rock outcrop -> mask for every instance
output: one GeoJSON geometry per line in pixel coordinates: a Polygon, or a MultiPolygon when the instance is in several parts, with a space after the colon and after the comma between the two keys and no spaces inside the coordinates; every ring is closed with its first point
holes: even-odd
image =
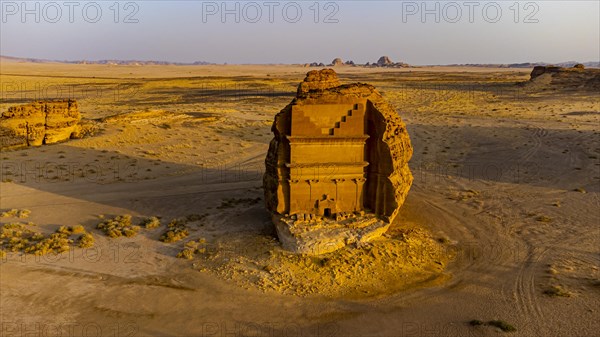
{"type": "Polygon", "coordinates": [[[554,90],[559,89],[596,90],[600,90],[600,69],[587,69],[582,65],[578,64],[573,67],[567,68],[552,66],[538,66],[534,67],[530,75],[530,80],[523,85],[531,89],[549,89],[554,90]]]}
{"type": "Polygon", "coordinates": [[[80,115],[76,101],[70,100],[63,101],[35,102],[19,106],[11,107],[0,116],[0,148],[12,148],[26,146],[36,146],[64,141],[79,136],[80,129],[79,127],[80,115]]]}
{"type": "MultiPolygon", "coordinates": [[[[411,67],[410,65],[402,62],[393,62],[390,58],[386,56],[381,56],[377,62],[371,63],[367,62],[366,64],[356,64],[354,61],[350,60],[344,62],[342,58],[335,58],[328,66],[342,66],[365,67],[374,68],[378,67],[393,68],[404,68],[411,67]]],[[[326,66],[322,63],[313,62],[302,65],[305,67],[318,67],[322,68],[326,66]]]]}
{"type": "Polygon", "coordinates": [[[334,70],[330,69],[324,69],[320,71],[311,71],[307,73],[306,77],[302,83],[298,86],[297,93],[298,97],[307,95],[311,91],[324,90],[340,86],[341,85],[337,76],[334,70]]]}
{"type": "MultiPolygon", "coordinates": [[[[410,65],[402,62],[394,62],[387,56],[383,56],[379,58],[377,62],[370,65],[370,66],[375,67],[400,68],[403,68],[410,67],[410,65]]],[[[369,64],[365,65],[369,67],[369,64]]]]}
{"type": "Polygon", "coordinates": [[[331,66],[340,66],[344,65],[344,61],[340,58],[336,58],[332,61],[331,66]]]}
{"type": "Polygon", "coordinates": [[[394,64],[388,56],[381,56],[376,63],[379,66],[389,66],[394,64]]]}
{"type": "Polygon", "coordinates": [[[276,116],[272,128],[273,136],[265,162],[266,169],[263,181],[266,206],[271,213],[281,242],[285,248],[298,253],[315,254],[330,252],[352,243],[361,243],[383,234],[395,218],[409,191],[413,178],[408,166],[413,151],[405,125],[396,112],[371,85],[360,83],[340,85],[337,75],[332,69],[309,72],[298,88],[297,97],[276,116]]]}
{"type": "Polygon", "coordinates": [[[560,72],[562,68],[554,66],[535,66],[530,75],[530,79],[532,80],[544,74],[554,74],[560,72]]]}

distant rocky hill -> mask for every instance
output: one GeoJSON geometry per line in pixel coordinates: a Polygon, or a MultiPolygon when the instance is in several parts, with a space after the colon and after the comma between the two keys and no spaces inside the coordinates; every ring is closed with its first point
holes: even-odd
{"type": "Polygon", "coordinates": [[[340,58],[336,58],[332,61],[331,65],[333,66],[337,66],[345,64],[344,63],[342,59],[340,58]]]}
{"type": "Polygon", "coordinates": [[[479,67],[502,68],[533,68],[537,66],[554,66],[558,67],[569,68],[573,67],[578,64],[583,64],[587,68],[600,68],[600,62],[586,62],[582,63],[573,61],[564,62],[553,64],[541,62],[532,63],[530,62],[523,63],[501,64],[451,64],[447,66],[468,67],[479,67]]]}
{"type": "Polygon", "coordinates": [[[215,63],[212,63],[203,61],[199,61],[188,63],[179,62],[157,61],[126,60],[97,60],[93,61],[85,60],[68,61],[64,60],[53,60],[30,58],[22,58],[6,56],[0,56],[0,61],[5,62],[37,63],[54,63],[77,64],[94,64],[117,65],[141,65],[139,66],[148,65],[210,65],[215,63]]]}
{"type": "MultiPolygon", "coordinates": [[[[31,58],[23,58],[0,55],[0,62],[42,63],[88,64],[125,65],[211,65],[218,64],[204,61],[188,62],[190,63],[181,62],[129,60],[94,60],[96,61],[84,60],[69,61],[63,60],[54,60],[31,58]]],[[[584,62],[567,61],[553,64],[542,62],[532,62],[505,64],[449,64],[443,66],[471,67],[508,68],[532,68],[538,66],[555,66],[567,68],[573,67],[577,64],[582,64],[587,68],[600,68],[600,62],[596,61],[584,62]]],[[[309,67],[341,66],[343,65],[350,66],[383,67],[411,67],[411,65],[401,62],[394,62],[387,56],[381,56],[377,61],[364,64],[356,64],[352,61],[343,62],[342,58],[335,58],[331,63],[327,64],[320,62],[305,63],[304,66],[309,67]]],[[[429,65],[433,67],[439,65],[429,65]]]]}
{"type": "Polygon", "coordinates": [[[553,66],[537,66],[532,70],[529,81],[523,83],[522,85],[530,89],[543,90],[567,89],[588,90],[596,92],[600,90],[600,69],[588,69],[582,64],[578,64],[569,68],[553,66]]]}
{"type": "MultiPolygon", "coordinates": [[[[410,67],[410,65],[402,62],[394,62],[387,56],[381,56],[377,61],[372,63],[368,62],[365,64],[357,64],[352,61],[348,61],[344,62],[341,57],[335,58],[332,62],[327,65],[330,66],[345,66],[368,67],[384,67],[397,68],[410,67]]],[[[323,63],[315,62],[304,64],[305,67],[324,67],[327,66],[323,63]]]]}

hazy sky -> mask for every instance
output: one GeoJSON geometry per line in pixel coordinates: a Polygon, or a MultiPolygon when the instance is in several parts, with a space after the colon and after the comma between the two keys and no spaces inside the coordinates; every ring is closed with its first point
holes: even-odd
{"type": "Polygon", "coordinates": [[[200,61],[236,63],[282,63],[329,62],[336,57],[361,63],[376,61],[379,56],[388,55],[393,60],[416,64],[487,63],[586,61],[600,61],[600,8],[599,1],[398,1],[258,1],[254,2],[160,1],[101,1],[28,1],[24,8],[21,1],[1,1],[1,55],[66,60],[130,59],[179,61],[183,62],[200,61]]]}

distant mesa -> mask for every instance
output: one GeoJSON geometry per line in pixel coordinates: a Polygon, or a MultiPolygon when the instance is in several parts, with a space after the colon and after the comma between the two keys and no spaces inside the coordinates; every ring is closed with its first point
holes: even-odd
{"type": "Polygon", "coordinates": [[[272,128],[274,137],[270,144],[265,162],[266,168],[263,179],[266,207],[270,212],[280,240],[284,248],[297,253],[316,255],[331,252],[350,244],[359,245],[384,234],[394,220],[410,189],[413,178],[408,166],[413,150],[406,127],[393,107],[370,84],[358,83],[342,85],[333,69],[309,71],[298,88],[296,98],[276,116],[272,128]]]}
{"type": "Polygon", "coordinates": [[[80,114],[77,102],[73,100],[60,100],[56,101],[40,101],[18,106],[11,107],[0,116],[0,148],[4,149],[8,149],[49,144],[60,142],[74,138],[78,138],[87,132],[87,127],[82,127],[80,114]]]}

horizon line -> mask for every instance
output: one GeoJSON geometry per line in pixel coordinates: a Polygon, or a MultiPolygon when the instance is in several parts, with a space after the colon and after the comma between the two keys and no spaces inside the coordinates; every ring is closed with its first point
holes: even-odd
{"type": "MultiPolygon", "coordinates": [[[[70,60],[64,59],[63,60],[32,57],[13,56],[0,54],[0,59],[11,59],[32,62],[63,63],[77,63],[88,62],[92,63],[107,62],[132,62],[163,63],[166,65],[305,65],[315,63],[322,64],[325,66],[333,66],[332,63],[319,62],[315,61],[311,62],[290,62],[292,63],[278,62],[252,63],[253,62],[243,63],[215,62],[202,60],[188,62],[180,61],[173,61],[150,59],[120,59],[116,58],[106,59],[74,59],[70,60]]],[[[392,62],[395,64],[399,64],[403,63],[409,66],[451,66],[496,65],[508,65],[531,64],[551,65],[556,64],[581,63],[581,64],[600,63],[600,60],[592,61],[585,61],[569,60],[560,62],[530,61],[511,62],[501,63],[487,63],[483,62],[469,63],[424,64],[410,64],[403,62],[392,62]]],[[[355,65],[360,66],[377,64],[377,61],[364,63],[354,63],[355,65]]]]}

